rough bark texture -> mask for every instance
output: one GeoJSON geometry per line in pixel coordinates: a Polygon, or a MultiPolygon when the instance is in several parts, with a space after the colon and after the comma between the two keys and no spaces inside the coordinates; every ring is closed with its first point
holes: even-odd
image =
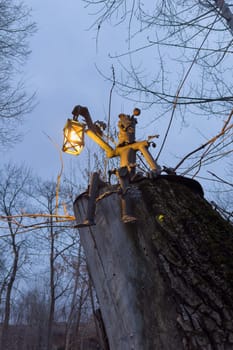
{"type": "MultiPolygon", "coordinates": [[[[134,201],[135,211],[139,221],[135,224],[125,224],[121,223],[120,200],[118,194],[114,193],[97,202],[96,219],[97,226],[80,229],[80,235],[98,297],[111,350],[157,350],[201,350],[233,350],[233,228],[212,209],[209,203],[185,183],[185,179],[178,178],[178,182],[172,177],[161,177],[153,181],[147,180],[132,185],[133,189],[140,190],[141,198],[134,201]]],[[[76,218],[80,222],[85,216],[87,197],[83,195],[78,197],[74,205],[76,218]]]]}

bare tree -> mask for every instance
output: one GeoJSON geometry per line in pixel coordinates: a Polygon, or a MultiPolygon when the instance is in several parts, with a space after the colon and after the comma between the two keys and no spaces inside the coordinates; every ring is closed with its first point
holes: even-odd
{"type": "MultiPolygon", "coordinates": [[[[17,214],[22,214],[23,210],[25,210],[26,200],[26,189],[30,180],[30,171],[23,167],[19,167],[8,165],[0,172],[1,183],[0,186],[0,207],[1,215],[5,215],[6,219],[2,230],[5,234],[5,236],[1,242],[1,246],[3,253],[3,259],[5,259],[5,272],[1,282],[1,288],[2,316],[3,323],[2,323],[1,346],[2,349],[7,348],[9,320],[11,316],[12,296],[18,273],[24,262],[25,258],[25,246],[23,237],[17,237],[17,233],[20,226],[14,222],[13,216],[17,214]]],[[[20,219],[21,224],[23,219],[20,219]]]]}
{"type": "Polygon", "coordinates": [[[18,127],[22,121],[22,117],[32,109],[33,103],[33,94],[27,94],[22,78],[20,78],[22,64],[26,61],[30,53],[28,39],[35,31],[35,24],[31,21],[29,9],[22,2],[7,0],[0,0],[0,53],[1,57],[0,64],[0,121],[1,125],[0,138],[0,142],[3,147],[19,137],[18,127]]]}
{"type": "MultiPolygon", "coordinates": [[[[199,146],[195,154],[190,152],[190,156],[185,158],[185,163],[172,164],[180,173],[197,176],[200,169],[222,159],[229,159],[232,153],[232,114],[233,86],[231,77],[232,47],[233,38],[232,33],[232,12],[231,5],[225,1],[196,0],[180,1],[160,1],[152,2],[116,0],[109,1],[83,0],[90,9],[95,8],[95,19],[93,25],[97,32],[97,45],[107,25],[109,30],[117,30],[121,32],[120,44],[114,41],[114,52],[107,52],[112,59],[115,67],[115,90],[121,95],[150,109],[148,124],[151,126],[160,119],[167,126],[157,158],[159,158],[172,130],[176,118],[180,119],[181,126],[194,123],[198,119],[198,126],[203,134],[202,125],[209,118],[222,121],[222,130],[213,130],[213,139],[208,143],[199,146]],[[125,41],[121,40],[124,34],[125,41]]],[[[104,66],[98,68],[103,75],[113,82],[112,76],[107,74],[104,66]]]]}
{"type": "Polygon", "coordinates": [[[82,321],[86,321],[83,317],[87,314],[85,308],[89,308],[89,316],[91,311],[90,301],[89,275],[87,271],[86,262],[84,255],[83,250],[79,243],[77,255],[69,264],[70,268],[70,272],[72,275],[72,284],[68,294],[66,303],[67,315],[66,317],[67,321],[66,335],[65,344],[65,350],[70,350],[75,349],[79,347],[82,340],[83,335],[80,328],[82,321]]]}
{"type": "Polygon", "coordinates": [[[57,184],[52,181],[40,181],[39,179],[34,192],[34,198],[39,205],[42,212],[48,214],[47,225],[43,230],[47,243],[47,247],[44,247],[48,253],[49,257],[49,300],[48,325],[47,350],[51,349],[53,331],[56,314],[58,314],[58,303],[59,301],[69,289],[72,281],[72,279],[67,272],[67,267],[64,263],[67,255],[71,254],[71,249],[73,248],[77,249],[77,236],[69,232],[66,235],[66,231],[69,227],[65,228],[60,224],[56,224],[56,220],[54,220],[59,208],[66,210],[67,206],[68,206],[67,199],[69,200],[69,195],[68,190],[63,189],[58,194],[57,184]]]}
{"type": "MultiPolygon", "coordinates": [[[[212,189],[212,195],[213,199],[211,202],[212,205],[215,210],[220,213],[223,218],[227,221],[233,223],[233,199],[232,201],[233,184],[232,180],[229,181],[223,178],[216,173],[211,172],[212,177],[216,179],[216,183],[214,187],[212,189]]],[[[228,174],[230,179],[232,179],[232,164],[228,169],[228,174]]]]}
{"type": "Polygon", "coordinates": [[[133,98],[149,105],[160,104],[166,108],[177,98],[176,103],[179,107],[193,105],[197,107],[215,102],[227,102],[231,105],[232,98],[230,81],[221,80],[220,73],[227,68],[226,64],[231,54],[230,46],[233,39],[231,34],[222,19],[223,13],[219,9],[220,1],[159,1],[154,4],[145,4],[141,1],[127,1],[122,0],[104,1],[84,1],[90,6],[98,6],[98,16],[94,24],[100,34],[105,21],[111,20],[120,26],[124,21],[125,46],[121,44],[120,50],[124,49],[111,57],[121,59],[122,68],[125,78],[121,81],[115,80],[119,87],[133,98]],[[195,69],[184,86],[183,81],[186,73],[194,59],[195,69]],[[182,89],[177,97],[178,85],[172,83],[172,77],[182,85],[182,89]],[[210,82],[205,80],[210,73],[212,78],[210,82]],[[149,69],[144,69],[148,64],[149,57],[149,69]],[[215,90],[209,86],[219,87],[215,90]],[[198,75],[197,81],[192,79],[198,75]],[[168,48],[171,55],[167,56],[168,48]],[[151,70],[153,63],[153,72],[151,70]]]}
{"type": "Polygon", "coordinates": [[[13,165],[7,165],[0,171],[0,204],[1,236],[0,245],[2,253],[0,263],[0,285],[1,349],[13,349],[31,346],[40,349],[46,347],[50,350],[60,331],[59,338],[69,350],[78,346],[84,338],[82,323],[86,322],[91,313],[89,286],[89,276],[77,233],[73,228],[73,223],[60,222],[58,212],[66,212],[70,210],[70,202],[73,198],[72,188],[70,184],[58,191],[57,183],[51,181],[31,180],[30,172],[24,167],[17,167],[13,165]],[[41,217],[45,218],[41,222],[41,217]]]}

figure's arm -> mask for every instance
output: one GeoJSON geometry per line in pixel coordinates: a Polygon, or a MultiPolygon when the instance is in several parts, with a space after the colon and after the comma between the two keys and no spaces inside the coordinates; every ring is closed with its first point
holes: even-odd
{"type": "Polygon", "coordinates": [[[77,119],[80,114],[83,118],[84,117],[86,123],[89,129],[95,131],[95,126],[90,115],[89,111],[87,107],[83,107],[83,106],[78,105],[74,107],[72,113],[74,117],[74,120],[78,120],[77,119]]]}
{"type": "Polygon", "coordinates": [[[86,131],[86,134],[102,148],[105,150],[107,157],[113,157],[114,155],[114,151],[112,147],[105,141],[104,141],[102,137],[103,135],[101,128],[102,127],[103,129],[104,123],[98,121],[94,123],[93,122],[88,109],[89,108],[78,105],[76,106],[75,106],[72,112],[73,116],[74,116],[74,120],[77,120],[79,115],[80,115],[84,118],[88,128],[86,131]]]}

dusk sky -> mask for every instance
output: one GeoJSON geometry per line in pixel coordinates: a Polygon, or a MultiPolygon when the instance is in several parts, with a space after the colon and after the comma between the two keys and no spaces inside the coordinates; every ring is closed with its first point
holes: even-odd
{"type": "MultiPolygon", "coordinates": [[[[23,141],[3,155],[5,161],[19,162],[23,161],[37,173],[47,179],[55,177],[60,168],[59,154],[56,148],[45,134],[62,148],[62,131],[67,118],[71,116],[71,111],[77,103],[88,107],[94,119],[106,119],[108,108],[109,92],[112,85],[104,80],[97,71],[95,65],[102,60],[103,56],[97,54],[94,30],[88,30],[94,19],[88,15],[88,10],[84,9],[83,1],[70,0],[66,2],[62,1],[40,1],[26,0],[25,3],[32,8],[32,18],[37,24],[37,33],[32,37],[30,47],[32,51],[27,64],[24,68],[25,78],[29,93],[36,90],[36,107],[27,117],[23,127],[25,134],[23,141]]],[[[116,117],[122,111],[129,113],[133,110],[134,104],[118,99],[119,107],[113,98],[113,113],[116,117]]],[[[64,162],[79,162],[78,158],[63,154],[64,162]]],[[[105,68],[111,72],[111,61],[105,57],[105,68]]],[[[111,39],[110,37],[108,43],[104,44],[110,47],[111,39]]],[[[103,44],[99,44],[100,51],[103,44]]]]}
{"type": "MultiPolygon", "coordinates": [[[[108,26],[100,32],[97,48],[96,41],[96,28],[89,29],[95,20],[90,8],[84,8],[84,2],[76,0],[69,0],[65,2],[60,0],[39,1],[26,0],[24,1],[32,10],[32,20],[37,23],[37,32],[31,39],[30,47],[32,51],[27,64],[24,68],[26,84],[30,92],[36,91],[36,107],[26,118],[23,128],[25,132],[24,140],[2,156],[4,161],[23,162],[30,167],[38,175],[46,179],[55,179],[60,168],[59,152],[46,134],[61,148],[62,144],[62,131],[67,118],[71,116],[72,109],[77,103],[88,107],[94,120],[106,120],[108,112],[109,94],[112,85],[97,72],[96,65],[107,74],[111,76],[111,67],[113,63],[107,55],[111,52],[116,52],[126,43],[122,39],[122,33],[116,29],[110,30],[108,26]]],[[[177,164],[179,160],[176,156],[182,157],[191,150],[198,146],[219,131],[221,123],[212,123],[210,128],[208,120],[203,123],[200,131],[198,121],[181,125],[176,117],[169,140],[161,156],[160,165],[173,166],[177,164]]],[[[156,143],[160,144],[167,125],[167,121],[150,124],[151,113],[156,114],[156,109],[143,111],[139,120],[137,133],[141,139],[153,134],[161,134],[160,138],[156,143]]],[[[119,113],[123,112],[130,114],[135,107],[142,108],[139,104],[124,99],[113,92],[111,120],[112,127],[117,123],[119,113]]],[[[80,158],[62,154],[66,170],[72,161],[73,167],[77,166],[77,170],[85,164],[87,154],[84,150],[80,158]]],[[[156,149],[151,152],[156,156],[156,149]]]]}

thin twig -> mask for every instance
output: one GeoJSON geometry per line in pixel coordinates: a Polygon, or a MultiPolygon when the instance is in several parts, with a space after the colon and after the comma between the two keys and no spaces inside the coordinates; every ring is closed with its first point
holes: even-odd
{"type": "MultiPolygon", "coordinates": [[[[110,138],[110,128],[111,116],[111,112],[112,96],[115,84],[116,83],[115,78],[115,72],[113,64],[112,66],[112,85],[110,90],[109,99],[108,114],[107,131],[107,140],[111,139],[110,138]]],[[[105,157],[104,166],[105,180],[107,177],[107,173],[108,159],[106,158],[105,157]]]]}
{"type": "MultiPolygon", "coordinates": [[[[187,159],[192,155],[195,153],[196,153],[202,149],[203,149],[207,146],[214,143],[216,140],[222,136],[228,131],[233,128],[233,124],[232,124],[227,127],[223,127],[219,134],[218,134],[212,138],[202,145],[198,147],[189,153],[175,166],[174,171],[176,171],[184,162],[187,159]]],[[[232,117],[232,113],[231,111],[231,115],[232,117]]]]}
{"type": "Polygon", "coordinates": [[[44,133],[52,143],[57,149],[59,153],[60,162],[61,166],[60,171],[57,176],[56,191],[56,200],[55,213],[57,216],[58,210],[59,195],[60,185],[61,177],[63,172],[64,166],[62,155],[62,153],[59,145],[48,135],[44,132],[44,133]]]}
{"type": "Polygon", "coordinates": [[[172,112],[168,125],[163,141],[157,156],[156,159],[157,162],[158,160],[158,159],[163,149],[167,139],[172,123],[177,105],[180,93],[191,71],[202,48],[202,47],[207,39],[216,21],[218,16],[217,15],[205,36],[193,59],[186,73],[177,90],[173,103],[173,107],[172,112]]]}
{"type": "Polygon", "coordinates": [[[233,187],[233,184],[223,179],[212,172],[210,171],[207,172],[212,175],[212,176],[216,178],[221,182],[230,186],[233,187]]]}
{"type": "Polygon", "coordinates": [[[110,90],[109,99],[108,117],[107,130],[107,138],[109,138],[110,130],[110,126],[111,110],[112,96],[115,84],[116,83],[115,78],[115,72],[113,64],[112,67],[112,86],[110,90]]]}

